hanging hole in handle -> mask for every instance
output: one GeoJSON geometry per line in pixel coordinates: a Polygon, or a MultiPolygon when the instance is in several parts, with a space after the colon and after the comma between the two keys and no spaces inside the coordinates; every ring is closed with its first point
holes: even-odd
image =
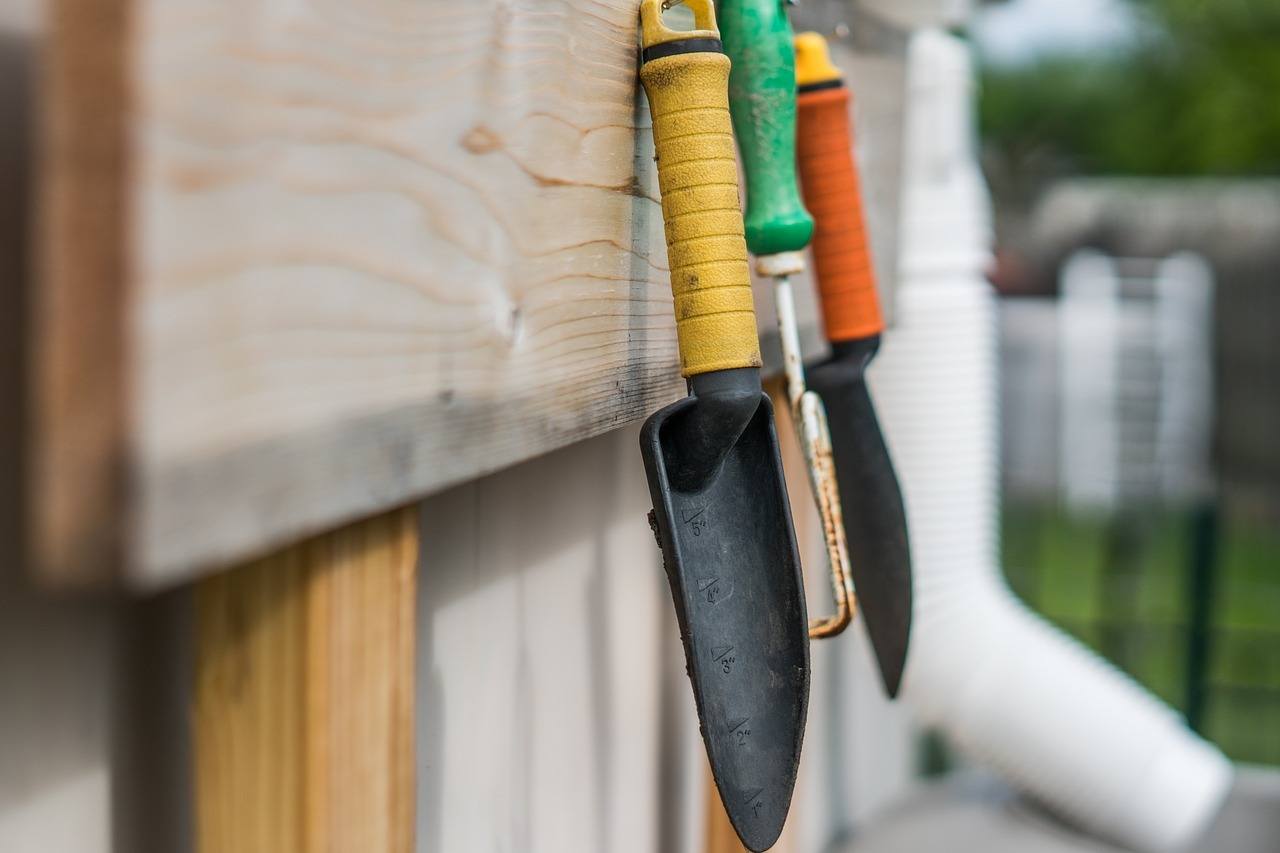
{"type": "Polygon", "coordinates": [[[670,8],[661,0],[641,0],[640,9],[642,46],[648,48],[658,44],[694,37],[701,38],[718,38],[713,0],[671,0],[670,8]]]}
{"type": "Polygon", "coordinates": [[[663,2],[661,19],[664,26],[673,32],[689,32],[697,29],[696,16],[692,8],[684,4],[682,0],[671,3],[663,2]]]}
{"type": "Polygon", "coordinates": [[[675,32],[712,31],[717,30],[713,0],[662,0],[662,20],[664,25],[675,32]]]}

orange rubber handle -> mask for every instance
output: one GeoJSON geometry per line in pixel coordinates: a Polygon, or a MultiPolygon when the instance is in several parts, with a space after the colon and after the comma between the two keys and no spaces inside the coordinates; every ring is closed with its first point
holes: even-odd
{"type": "Polygon", "coordinates": [[[881,333],[884,327],[866,230],[858,176],[853,156],[848,89],[838,81],[807,91],[802,85],[798,100],[797,157],[805,204],[816,222],[812,246],[827,336],[833,342],[864,338],[881,333]]]}

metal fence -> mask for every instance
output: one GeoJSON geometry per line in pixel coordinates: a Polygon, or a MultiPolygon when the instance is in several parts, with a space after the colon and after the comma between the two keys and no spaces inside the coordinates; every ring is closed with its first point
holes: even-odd
{"type": "Polygon", "coordinates": [[[1212,311],[1207,267],[1193,259],[1136,262],[1083,253],[1065,264],[1061,299],[1005,300],[1002,310],[1002,418],[1005,503],[1003,526],[1004,565],[1013,588],[1033,606],[1089,644],[1186,714],[1190,723],[1239,761],[1280,764],[1280,534],[1259,511],[1223,497],[1212,476],[1212,311]]]}

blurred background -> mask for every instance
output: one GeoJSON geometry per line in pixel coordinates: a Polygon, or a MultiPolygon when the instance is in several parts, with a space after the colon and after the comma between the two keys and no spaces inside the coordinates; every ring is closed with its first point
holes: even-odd
{"type": "MultiPolygon", "coordinates": [[[[1280,343],[1280,0],[800,0],[793,22],[829,34],[856,85],[862,186],[887,310],[899,312],[878,362],[880,415],[920,446],[894,448],[901,477],[936,489],[913,520],[917,578],[996,576],[986,515],[996,515],[986,400],[973,401],[966,448],[981,465],[971,482],[934,470],[931,440],[951,451],[965,426],[938,422],[912,432],[916,403],[937,387],[910,381],[918,353],[959,362],[926,322],[947,314],[930,282],[902,273],[908,208],[964,185],[962,238],[986,258],[985,198],[967,145],[952,146],[951,175],[911,169],[903,117],[920,93],[908,77],[908,46],[925,30],[976,63],[977,89],[960,80],[941,107],[977,148],[991,197],[998,340],[1000,569],[1022,600],[1155,693],[1237,763],[1237,781],[1219,825],[1196,850],[1280,850],[1280,343]],[[979,516],[953,557],[947,535],[979,516]]],[[[417,850],[499,849],[726,853],[706,828],[721,810],[710,789],[668,591],[645,517],[649,504],[632,424],[610,431],[478,476],[424,500],[417,643],[417,850]]],[[[56,596],[35,588],[18,555],[25,531],[21,432],[36,267],[40,86],[40,60],[50,29],[40,0],[0,3],[0,853],[111,853],[191,849],[191,703],[194,634],[189,585],[135,599],[115,592],[56,596]]],[[[1066,830],[1058,801],[1034,804],[1007,765],[964,756],[932,726],[962,703],[944,690],[885,701],[861,629],[844,644],[817,645],[801,782],[781,852],[1115,851],[1087,827],[1066,830]]],[[[313,80],[302,57],[338,45],[289,28],[294,13],[343,35],[362,4],[262,3],[260,29],[192,41],[189,69],[249,68],[257,56],[238,39],[277,39],[279,72],[252,68],[264,113],[289,130],[254,143],[283,160],[303,153],[311,106],[289,86],[313,80]]],[[[519,98],[485,118],[555,173],[580,176],[615,158],[606,146],[585,158],[577,140],[523,126],[519,98]]],[[[1025,694],[1040,702],[1025,729],[1076,760],[1085,751],[1053,725],[1089,716],[1042,700],[1064,684],[1057,656],[1025,694]]],[[[467,202],[471,225],[484,225],[477,200],[545,201],[543,186],[524,174],[464,193],[442,173],[424,192],[467,202]]],[[[982,633],[962,600],[945,592],[928,600],[946,619],[918,619],[913,643],[946,620],[964,640],[982,633]]],[[[427,221],[398,206],[378,221],[402,224],[411,253],[454,250],[427,221]]],[[[986,330],[987,279],[963,269],[952,289],[978,306],[967,321],[986,330]]],[[[966,647],[928,673],[946,688],[985,663],[966,647]]],[[[360,188],[377,176],[343,148],[313,168],[338,170],[360,188]]],[[[415,129],[404,138],[481,173],[470,152],[415,129]]],[[[796,527],[807,555],[821,554],[822,534],[811,507],[795,502],[796,527]]],[[[158,168],[153,189],[199,206],[199,189],[158,168]]],[[[167,115],[215,109],[185,95],[153,104],[152,131],[167,115]]],[[[299,191],[301,209],[328,215],[346,196],[299,191]]],[[[456,123],[459,141],[473,119],[445,102],[422,120],[456,123]]],[[[216,144],[148,154],[171,165],[192,156],[222,157],[216,144]]],[[[370,20],[399,34],[401,3],[374,3],[370,20]]],[[[578,8],[577,0],[499,4],[522,22],[547,4],[578,8]]],[[[211,18],[250,17],[257,5],[200,4],[211,18]]],[[[468,389],[437,370],[440,412],[468,389]]],[[[1079,760],[1080,779],[1109,774],[1105,753],[1079,760]]],[[[394,77],[417,60],[409,50],[374,66],[394,77]]],[[[552,326],[528,325],[523,345],[555,340],[552,326]]],[[[498,342],[489,305],[479,300],[476,326],[498,342]]],[[[331,109],[345,129],[367,127],[363,112],[331,109]]],[[[184,131],[203,144],[223,131],[213,120],[184,131]]],[[[255,123],[231,109],[218,120],[252,135],[255,123]]],[[[508,18],[467,15],[486,38],[508,18]]],[[[1075,779],[1033,766],[1057,794],[1075,779]]],[[[965,355],[986,383],[986,342],[965,355]]],[[[1009,719],[992,712],[982,722],[1009,741],[1009,719]]],[[[488,378],[522,351],[499,345],[488,378]]],[[[495,229],[492,244],[516,257],[515,238],[495,229]]],[[[302,215],[281,232],[316,239],[302,215]]],[[[1037,666],[1035,649],[1009,652],[1027,670],[1037,666]]],[[[620,144],[646,139],[641,115],[620,144]]],[[[651,163],[643,144],[617,162],[651,163]]],[[[210,72],[210,92],[241,91],[210,72]]],[[[678,394],[673,354],[662,378],[678,394]]],[[[522,295],[515,275],[494,290],[522,295]]],[[[158,16],[168,0],[135,4],[158,16]]],[[[321,79],[316,94],[347,97],[321,79]]],[[[818,337],[811,292],[807,331],[818,337]]],[[[1095,729],[1086,746],[1107,753],[1095,729]]]]}
{"type": "Polygon", "coordinates": [[[983,4],[969,30],[980,66],[979,124],[983,167],[995,202],[997,261],[991,276],[1000,294],[1003,493],[1002,555],[1009,582],[1025,600],[1186,714],[1190,724],[1239,762],[1280,763],[1280,495],[1280,287],[1280,116],[1274,94],[1280,87],[1280,3],[1273,0],[1009,0],[983,4]]]}

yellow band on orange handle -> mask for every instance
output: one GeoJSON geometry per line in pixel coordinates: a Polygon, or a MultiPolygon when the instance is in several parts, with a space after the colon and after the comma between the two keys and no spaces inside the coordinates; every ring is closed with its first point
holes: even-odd
{"type": "MultiPolygon", "coordinates": [[[[702,50],[652,58],[643,64],[640,74],[650,104],[682,369],[685,377],[718,370],[761,366],[738,184],[738,171],[727,94],[730,61],[723,53],[702,50]]],[[[695,38],[718,39],[711,0],[688,0],[699,29],[687,32],[670,30],[661,23],[661,0],[643,0],[641,10],[644,47],[695,38]]]]}

